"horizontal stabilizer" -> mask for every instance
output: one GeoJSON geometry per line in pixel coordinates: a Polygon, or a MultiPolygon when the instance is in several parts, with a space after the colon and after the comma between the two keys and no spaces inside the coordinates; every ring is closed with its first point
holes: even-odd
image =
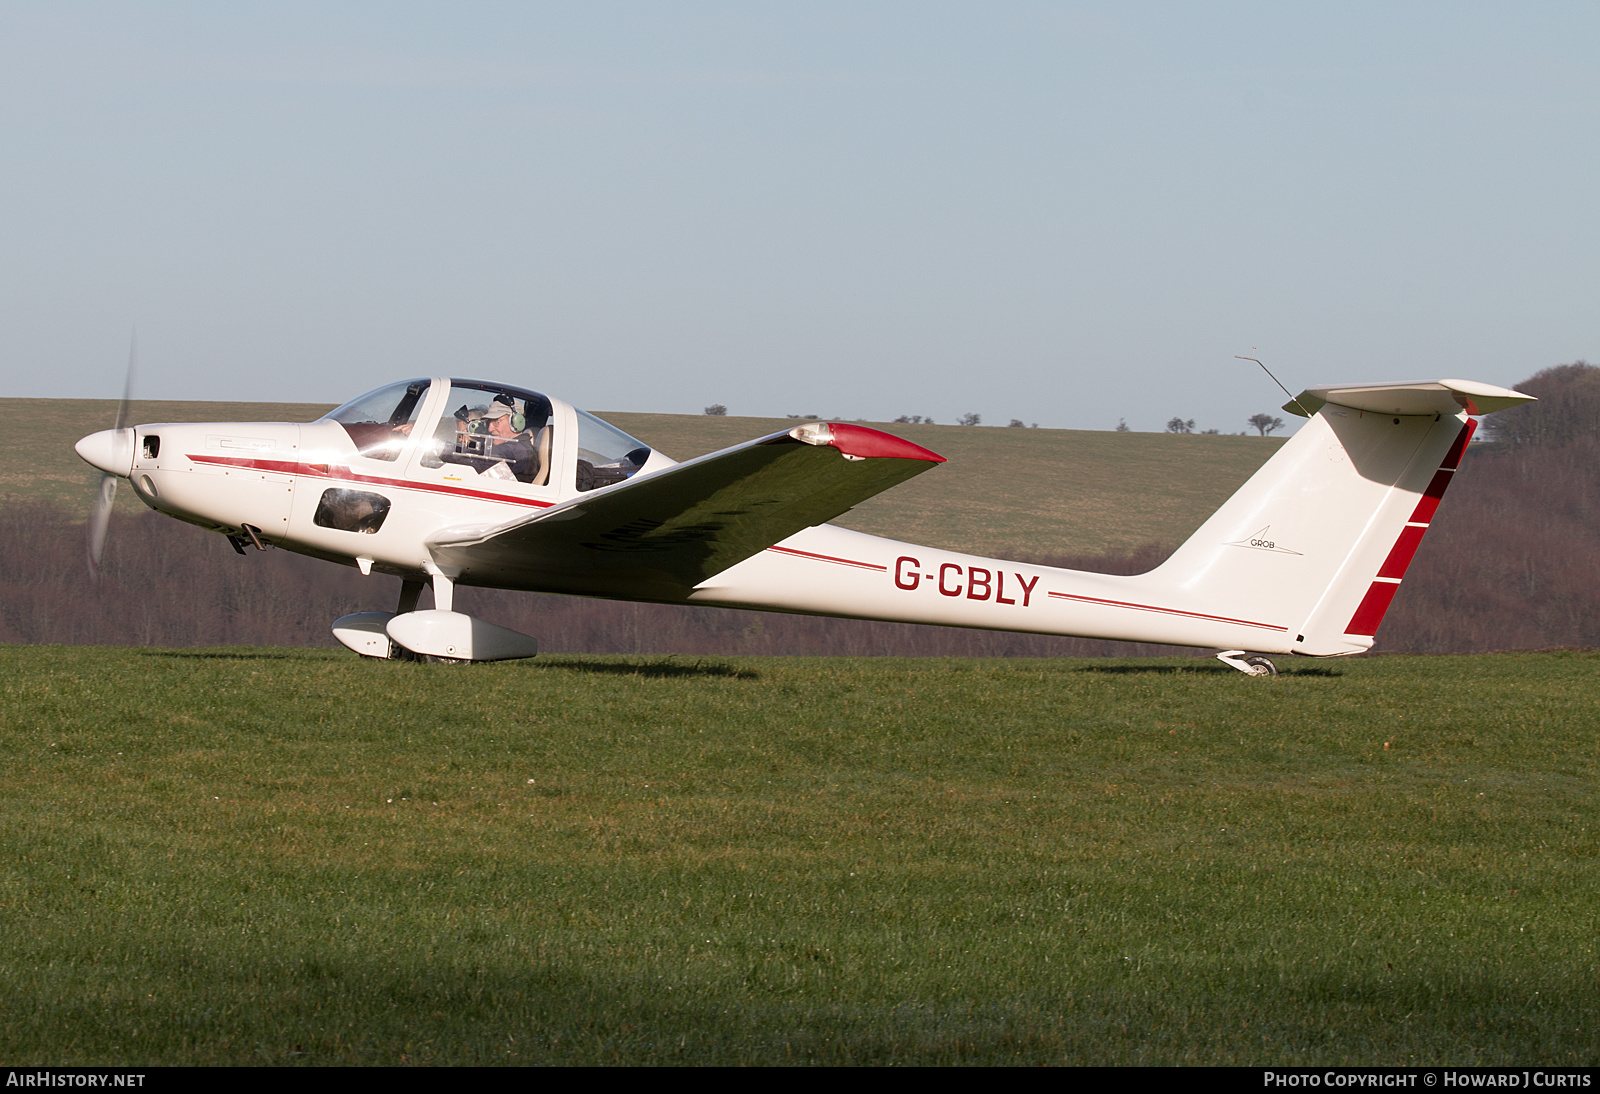
{"type": "Polygon", "coordinates": [[[1432,381],[1342,385],[1309,388],[1281,409],[1303,417],[1314,415],[1325,405],[1330,403],[1366,412],[1404,416],[1431,414],[1455,415],[1464,409],[1469,415],[1484,415],[1535,400],[1530,396],[1516,391],[1477,382],[1455,379],[1432,381]]]}
{"type": "Polygon", "coordinates": [[[852,424],[816,422],[755,440],[587,494],[503,526],[442,532],[427,542],[435,563],[463,584],[509,586],[579,594],[682,601],[697,584],[804,529],[833,519],[857,504],[944,461],[935,453],[890,434],[852,424]]]}

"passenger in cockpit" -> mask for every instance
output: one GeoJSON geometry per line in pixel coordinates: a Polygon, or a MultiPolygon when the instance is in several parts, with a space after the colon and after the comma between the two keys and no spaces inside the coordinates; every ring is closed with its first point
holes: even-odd
{"type": "Polygon", "coordinates": [[[483,420],[486,424],[486,455],[500,463],[520,482],[531,484],[538,470],[536,453],[525,431],[525,417],[503,402],[495,400],[485,412],[483,420]]]}
{"type": "Polygon", "coordinates": [[[467,389],[468,400],[443,418],[436,429],[431,448],[421,461],[424,467],[437,467],[448,464],[470,467],[481,476],[542,486],[548,471],[549,405],[533,398],[520,398],[510,393],[467,389]]]}

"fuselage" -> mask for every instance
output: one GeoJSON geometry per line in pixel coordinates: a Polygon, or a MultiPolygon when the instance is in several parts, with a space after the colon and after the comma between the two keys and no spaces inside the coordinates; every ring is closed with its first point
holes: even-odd
{"type": "MultiPolygon", "coordinates": [[[[749,546],[753,554],[684,585],[629,584],[610,553],[607,567],[542,566],[537,541],[510,566],[449,546],[502,539],[552,507],[540,528],[584,515],[583,499],[619,489],[621,542],[636,542],[630,499],[654,489],[626,485],[678,467],[660,483],[679,482],[695,465],[736,456],[744,445],[682,465],[568,403],[523,389],[471,380],[430,378],[381,387],[311,423],[166,423],[95,434],[77,446],[86,461],[127,479],[150,508],[220,533],[420,583],[432,579],[437,599],[450,583],[1273,653],[1337,656],[1366,650],[1471,436],[1472,421],[1453,401],[1462,382],[1380,388],[1351,402],[1402,395],[1438,402],[1376,411],[1349,404],[1321,403],[1312,420],[1165,563],[1149,573],[1126,578],[988,558],[874,537],[825,523],[749,546]]],[[[937,462],[941,457],[865,427],[817,427],[855,430],[893,444],[841,459],[899,458],[910,448],[937,462]]],[[[806,428],[773,437],[817,444],[806,428]]],[[[609,531],[583,547],[605,553],[609,531]]],[[[736,505],[714,525],[740,520],[736,505]]]]}
{"type": "MultiPolygon", "coordinates": [[[[540,483],[482,473],[482,468],[429,458],[433,439],[452,429],[451,381],[435,378],[417,404],[410,434],[389,447],[361,449],[358,430],[331,417],[308,423],[162,423],[134,426],[127,475],[139,499],[152,509],[221,534],[258,537],[262,543],[374,572],[423,581],[431,570],[427,538],[449,527],[496,526],[577,497],[580,451],[580,411],[557,399],[549,399],[549,461],[540,483]]],[[[960,554],[823,525],[800,532],[703,583],[683,598],[689,603],[1051,634],[1075,634],[1135,641],[1290,652],[1295,645],[1286,623],[1269,619],[1234,619],[1174,603],[1147,603],[1128,587],[1130,579],[960,554]]],[[[503,586],[538,592],[574,592],[569,584],[528,580],[503,586]]],[[[653,450],[635,472],[645,476],[676,462],[653,450]]],[[[478,584],[469,572],[456,579],[462,584],[478,584]]]]}

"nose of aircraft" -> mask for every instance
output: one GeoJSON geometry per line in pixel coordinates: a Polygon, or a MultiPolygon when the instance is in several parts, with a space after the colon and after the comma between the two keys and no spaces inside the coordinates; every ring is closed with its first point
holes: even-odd
{"type": "Polygon", "coordinates": [[[103,430],[86,436],[76,443],[75,450],[82,459],[103,472],[125,478],[130,475],[133,458],[134,429],[129,428],[103,430]]]}

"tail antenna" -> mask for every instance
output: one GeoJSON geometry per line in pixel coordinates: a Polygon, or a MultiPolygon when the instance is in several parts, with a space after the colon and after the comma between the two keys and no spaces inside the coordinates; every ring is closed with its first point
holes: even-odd
{"type": "Polygon", "coordinates": [[[1289,391],[1267,367],[1264,363],[1257,358],[1243,355],[1235,355],[1236,359],[1252,361],[1260,366],[1263,370],[1301,412],[1304,417],[1309,419],[1313,416],[1307,412],[1296,396],[1290,393],[1289,391]]]}

